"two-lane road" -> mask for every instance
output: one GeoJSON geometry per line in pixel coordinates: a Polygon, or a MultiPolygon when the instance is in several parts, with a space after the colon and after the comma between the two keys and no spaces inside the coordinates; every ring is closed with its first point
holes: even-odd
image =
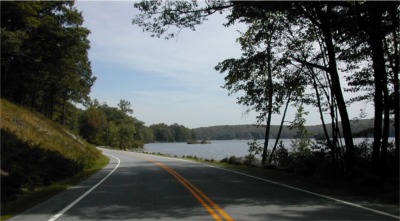
{"type": "Polygon", "coordinates": [[[349,204],[294,188],[271,183],[265,180],[182,160],[147,155],[136,153],[102,149],[111,159],[110,164],[103,170],[78,185],[15,217],[11,220],[55,220],[59,221],[84,220],[245,220],[399,220],[398,214],[394,215],[384,212],[373,210],[353,204],[349,204]]]}

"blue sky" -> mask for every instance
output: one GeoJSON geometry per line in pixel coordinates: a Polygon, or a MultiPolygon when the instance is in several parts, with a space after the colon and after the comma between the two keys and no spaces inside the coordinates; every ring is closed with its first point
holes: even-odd
{"type": "MultiPolygon", "coordinates": [[[[194,32],[190,30],[182,30],[177,38],[169,40],[150,37],[150,33],[144,33],[139,27],[132,25],[131,21],[138,12],[133,6],[134,2],[128,1],[76,1],[75,5],[82,13],[85,21],[83,25],[91,31],[89,38],[92,47],[89,52],[93,73],[97,78],[90,96],[115,107],[120,99],[129,100],[134,111],[134,116],[148,125],[159,123],[171,124],[175,123],[182,124],[190,128],[218,125],[255,124],[255,113],[242,115],[247,108],[236,104],[236,96],[228,96],[228,91],[220,87],[224,84],[224,75],[214,70],[215,65],[227,58],[236,58],[240,56],[240,47],[236,40],[239,35],[237,30],[244,30],[243,26],[238,25],[228,28],[222,26],[225,20],[223,15],[214,15],[202,25],[198,26],[194,32]]],[[[310,113],[306,124],[320,124],[319,116],[315,109],[309,109],[310,113]]],[[[360,109],[366,106],[361,103],[355,105],[349,110],[351,118],[357,117],[360,109]]],[[[272,119],[272,124],[279,124],[281,118],[277,116],[272,119]]],[[[286,119],[290,120],[294,115],[295,110],[291,109],[286,119]]],[[[370,107],[367,111],[373,111],[370,107]]]]}

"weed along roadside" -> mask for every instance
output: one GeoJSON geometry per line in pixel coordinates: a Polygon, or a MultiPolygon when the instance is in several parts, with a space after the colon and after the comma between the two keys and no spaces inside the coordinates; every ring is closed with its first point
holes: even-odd
{"type": "Polygon", "coordinates": [[[85,179],[108,164],[109,158],[105,156],[94,146],[85,142],[77,136],[71,136],[72,132],[68,132],[66,128],[38,114],[13,104],[1,98],[1,215],[1,219],[4,220],[27,209],[76,184],[85,179]]]}

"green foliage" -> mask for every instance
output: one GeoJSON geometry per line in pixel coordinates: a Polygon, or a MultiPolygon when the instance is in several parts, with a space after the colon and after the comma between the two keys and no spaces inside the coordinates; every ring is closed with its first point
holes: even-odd
{"type": "Polygon", "coordinates": [[[96,99],[89,102],[89,107],[80,114],[79,121],[79,134],[93,144],[107,146],[118,149],[124,149],[139,148],[143,147],[145,143],[156,142],[185,142],[195,138],[193,131],[183,125],[179,125],[176,123],[169,126],[163,123],[151,125],[150,127],[146,126],[143,122],[129,115],[133,113],[129,101],[120,100],[118,107],[110,107],[105,103],[101,105],[96,99]]]}
{"type": "Polygon", "coordinates": [[[102,134],[106,128],[107,119],[105,113],[100,110],[100,109],[93,107],[91,107],[84,111],[80,118],[80,129],[79,131],[81,136],[87,140],[89,142],[95,144],[100,144],[102,140],[102,134]]]}
{"type": "Polygon", "coordinates": [[[74,1],[26,1],[9,1],[1,3],[1,49],[1,96],[17,103],[22,104],[38,111],[52,119],[56,118],[60,123],[65,123],[66,117],[66,109],[70,101],[81,103],[86,102],[91,88],[95,80],[92,74],[87,52],[90,46],[87,37],[90,31],[81,26],[83,22],[82,16],[73,5],[74,1]]]}
{"type": "Polygon", "coordinates": [[[133,117],[128,115],[129,114],[133,113],[129,101],[121,100],[117,108],[108,106],[105,102],[102,106],[98,101],[94,100],[89,108],[82,112],[80,119],[80,134],[90,142],[99,145],[103,145],[118,149],[126,149],[143,147],[145,142],[152,142],[153,138],[151,130],[140,121],[133,117]]]}
{"type": "Polygon", "coordinates": [[[159,123],[161,124],[155,124],[150,126],[150,127],[153,131],[155,139],[155,141],[162,142],[173,142],[174,140],[172,133],[172,132],[169,127],[169,126],[163,123],[159,123]]]}
{"type": "Polygon", "coordinates": [[[304,115],[308,115],[308,112],[304,111],[304,109],[303,105],[300,105],[296,114],[294,120],[291,124],[290,128],[292,129],[296,129],[297,133],[296,134],[295,139],[292,140],[292,144],[291,145],[295,152],[302,156],[306,156],[311,154],[311,149],[315,143],[311,141],[311,134],[307,129],[305,125],[306,119],[305,121],[304,115]]]}
{"type": "Polygon", "coordinates": [[[249,153],[250,154],[245,157],[249,159],[249,160],[253,160],[254,159],[259,155],[262,153],[262,149],[263,149],[261,145],[261,144],[258,143],[256,139],[255,138],[252,142],[248,142],[247,144],[249,148],[248,151],[249,153]]]}
{"type": "Polygon", "coordinates": [[[277,166],[278,168],[286,170],[290,169],[291,159],[291,155],[290,157],[289,152],[285,147],[282,142],[281,140],[278,145],[277,149],[274,156],[273,157],[273,161],[277,166]]]}
{"type": "Polygon", "coordinates": [[[131,103],[128,101],[121,99],[118,104],[119,105],[117,105],[120,110],[121,111],[126,114],[129,114],[127,113],[131,114],[133,113],[133,109],[131,109],[131,103]]]}
{"type": "Polygon", "coordinates": [[[176,123],[172,125],[167,125],[163,123],[159,123],[161,124],[155,124],[150,126],[151,130],[153,131],[154,137],[154,141],[159,142],[186,142],[192,140],[194,140],[193,132],[188,128],[182,125],[179,125],[176,123]]]}
{"type": "MultiPolygon", "coordinates": [[[[155,139],[154,136],[153,132],[151,128],[147,126],[145,126],[145,123],[136,119],[135,124],[136,132],[135,136],[135,140],[140,141],[143,143],[147,143],[154,142],[155,139]]],[[[144,146],[142,145],[135,145],[139,147],[144,146]]]]}

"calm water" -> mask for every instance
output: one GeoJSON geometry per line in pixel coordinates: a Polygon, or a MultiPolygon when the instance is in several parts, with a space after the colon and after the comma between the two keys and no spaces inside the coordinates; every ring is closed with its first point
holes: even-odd
{"type": "Polygon", "coordinates": [[[157,143],[145,144],[144,150],[148,152],[159,153],[182,156],[194,156],[201,157],[209,159],[220,160],[226,157],[229,157],[233,155],[238,156],[244,156],[248,154],[248,147],[247,143],[250,140],[212,140],[210,144],[197,144],[175,143],[157,143]]]}
{"type": "MultiPolygon", "coordinates": [[[[229,157],[233,155],[240,157],[248,155],[248,147],[247,143],[253,140],[214,140],[209,144],[197,144],[175,143],[157,143],[145,144],[144,149],[145,152],[159,153],[171,155],[184,156],[195,156],[209,159],[220,160],[226,157],[229,157]]],[[[290,148],[291,141],[290,139],[281,139],[286,148],[290,148]]],[[[270,139],[269,146],[268,148],[270,149],[274,146],[275,139],[270,139]]],[[[353,140],[356,144],[362,141],[364,138],[357,138],[353,140]]],[[[262,146],[265,140],[257,140],[262,146]]]]}

